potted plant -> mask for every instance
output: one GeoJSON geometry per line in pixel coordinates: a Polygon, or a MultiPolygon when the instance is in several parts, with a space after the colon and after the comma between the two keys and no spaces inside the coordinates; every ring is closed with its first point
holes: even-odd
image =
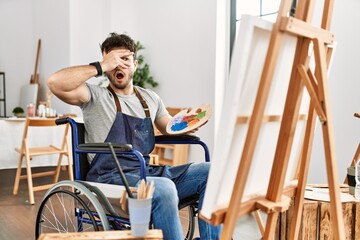
{"type": "MultiPolygon", "coordinates": [[[[148,64],[144,62],[144,56],[140,54],[138,54],[137,58],[138,62],[138,66],[133,76],[133,84],[137,86],[143,87],[147,87],[145,86],[149,85],[153,87],[156,87],[158,84],[153,78],[150,74],[150,68],[148,64]]],[[[138,40],[136,43],[138,53],[145,48],[138,40]]]]}
{"type": "Polygon", "coordinates": [[[14,108],[12,112],[14,115],[14,116],[18,117],[22,117],[24,113],[24,109],[18,106],[14,108]]]}

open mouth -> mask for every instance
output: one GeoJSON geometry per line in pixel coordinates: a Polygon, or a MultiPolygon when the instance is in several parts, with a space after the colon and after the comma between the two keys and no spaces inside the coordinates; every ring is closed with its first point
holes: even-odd
{"type": "Polygon", "coordinates": [[[116,79],[121,80],[124,78],[124,74],[121,72],[117,72],[115,76],[116,76],[116,79]]]}

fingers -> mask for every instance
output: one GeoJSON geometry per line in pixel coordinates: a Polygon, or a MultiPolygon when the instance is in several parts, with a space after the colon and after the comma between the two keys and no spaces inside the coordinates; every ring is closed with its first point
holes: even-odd
{"type": "Polygon", "coordinates": [[[196,133],[196,131],[199,129],[195,129],[193,130],[192,130],[188,132],[187,132],[184,134],[190,135],[196,133]]]}
{"type": "Polygon", "coordinates": [[[108,53],[103,54],[103,60],[101,65],[103,69],[104,72],[113,70],[114,69],[118,67],[121,68],[130,68],[133,61],[133,58],[134,52],[130,52],[129,50],[121,49],[115,49],[117,50],[113,50],[108,53]]]}
{"type": "Polygon", "coordinates": [[[130,50],[115,50],[114,53],[116,58],[119,58],[120,62],[121,63],[117,66],[124,68],[127,68],[131,66],[133,60],[134,59],[130,57],[134,55],[134,53],[129,51],[130,50]]]}
{"type": "Polygon", "coordinates": [[[120,68],[124,69],[129,68],[131,65],[132,64],[125,60],[120,60],[118,65],[115,67],[118,68],[122,69],[120,68]]]}
{"type": "Polygon", "coordinates": [[[205,122],[201,124],[201,125],[194,129],[186,133],[189,134],[193,134],[197,132],[200,128],[208,122],[209,121],[205,121],[205,122]]]}

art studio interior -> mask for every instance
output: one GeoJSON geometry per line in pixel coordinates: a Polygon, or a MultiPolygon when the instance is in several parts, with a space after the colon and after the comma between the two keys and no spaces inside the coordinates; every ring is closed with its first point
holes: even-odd
{"type": "Polygon", "coordinates": [[[0,137],[0,239],[207,239],[238,240],[247,239],[360,239],[360,108],[358,66],[360,31],[358,27],[360,2],[355,0],[202,0],[196,1],[64,0],[16,0],[0,2],[0,137]]]}

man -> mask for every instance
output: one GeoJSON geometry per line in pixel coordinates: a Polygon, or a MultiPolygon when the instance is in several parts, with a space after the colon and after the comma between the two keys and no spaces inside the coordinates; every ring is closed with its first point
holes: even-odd
{"type": "MultiPolygon", "coordinates": [[[[152,207],[152,221],[156,229],[162,229],[165,239],[174,240],[183,239],[181,225],[178,213],[178,200],[200,193],[199,206],[201,208],[205,190],[209,168],[209,163],[188,164],[174,167],[168,166],[148,166],[149,159],[148,155],[154,147],[154,141],[153,122],[162,133],[166,135],[166,126],[171,118],[159,96],[151,90],[133,86],[132,78],[138,63],[136,59],[136,44],[128,35],[111,33],[101,46],[103,58],[101,62],[92,63],[88,65],[70,67],[59,71],[51,75],[48,80],[48,86],[55,95],[66,103],[79,106],[82,110],[86,132],[85,137],[86,142],[104,142],[129,143],[144,155],[147,163],[147,180],[154,180],[155,186],[152,207]],[[85,82],[92,77],[100,76],[104,73],[108,76],[109,86],[105,88],[88,84],[85,82]]],[[[91,166],[86,180],[112,184],[122,184],[121,180],[115,164],[110,155],[102,154],[90,159],[91,166]]],[[[139,162],[131,157],[121,157],[120,162],[122,168],[130,185],[135,186],[139,183],[139,162]]],[[[218,239],[220,228],[210,225],[199,219],[200,238],[205,239],[218,239]]]]}

